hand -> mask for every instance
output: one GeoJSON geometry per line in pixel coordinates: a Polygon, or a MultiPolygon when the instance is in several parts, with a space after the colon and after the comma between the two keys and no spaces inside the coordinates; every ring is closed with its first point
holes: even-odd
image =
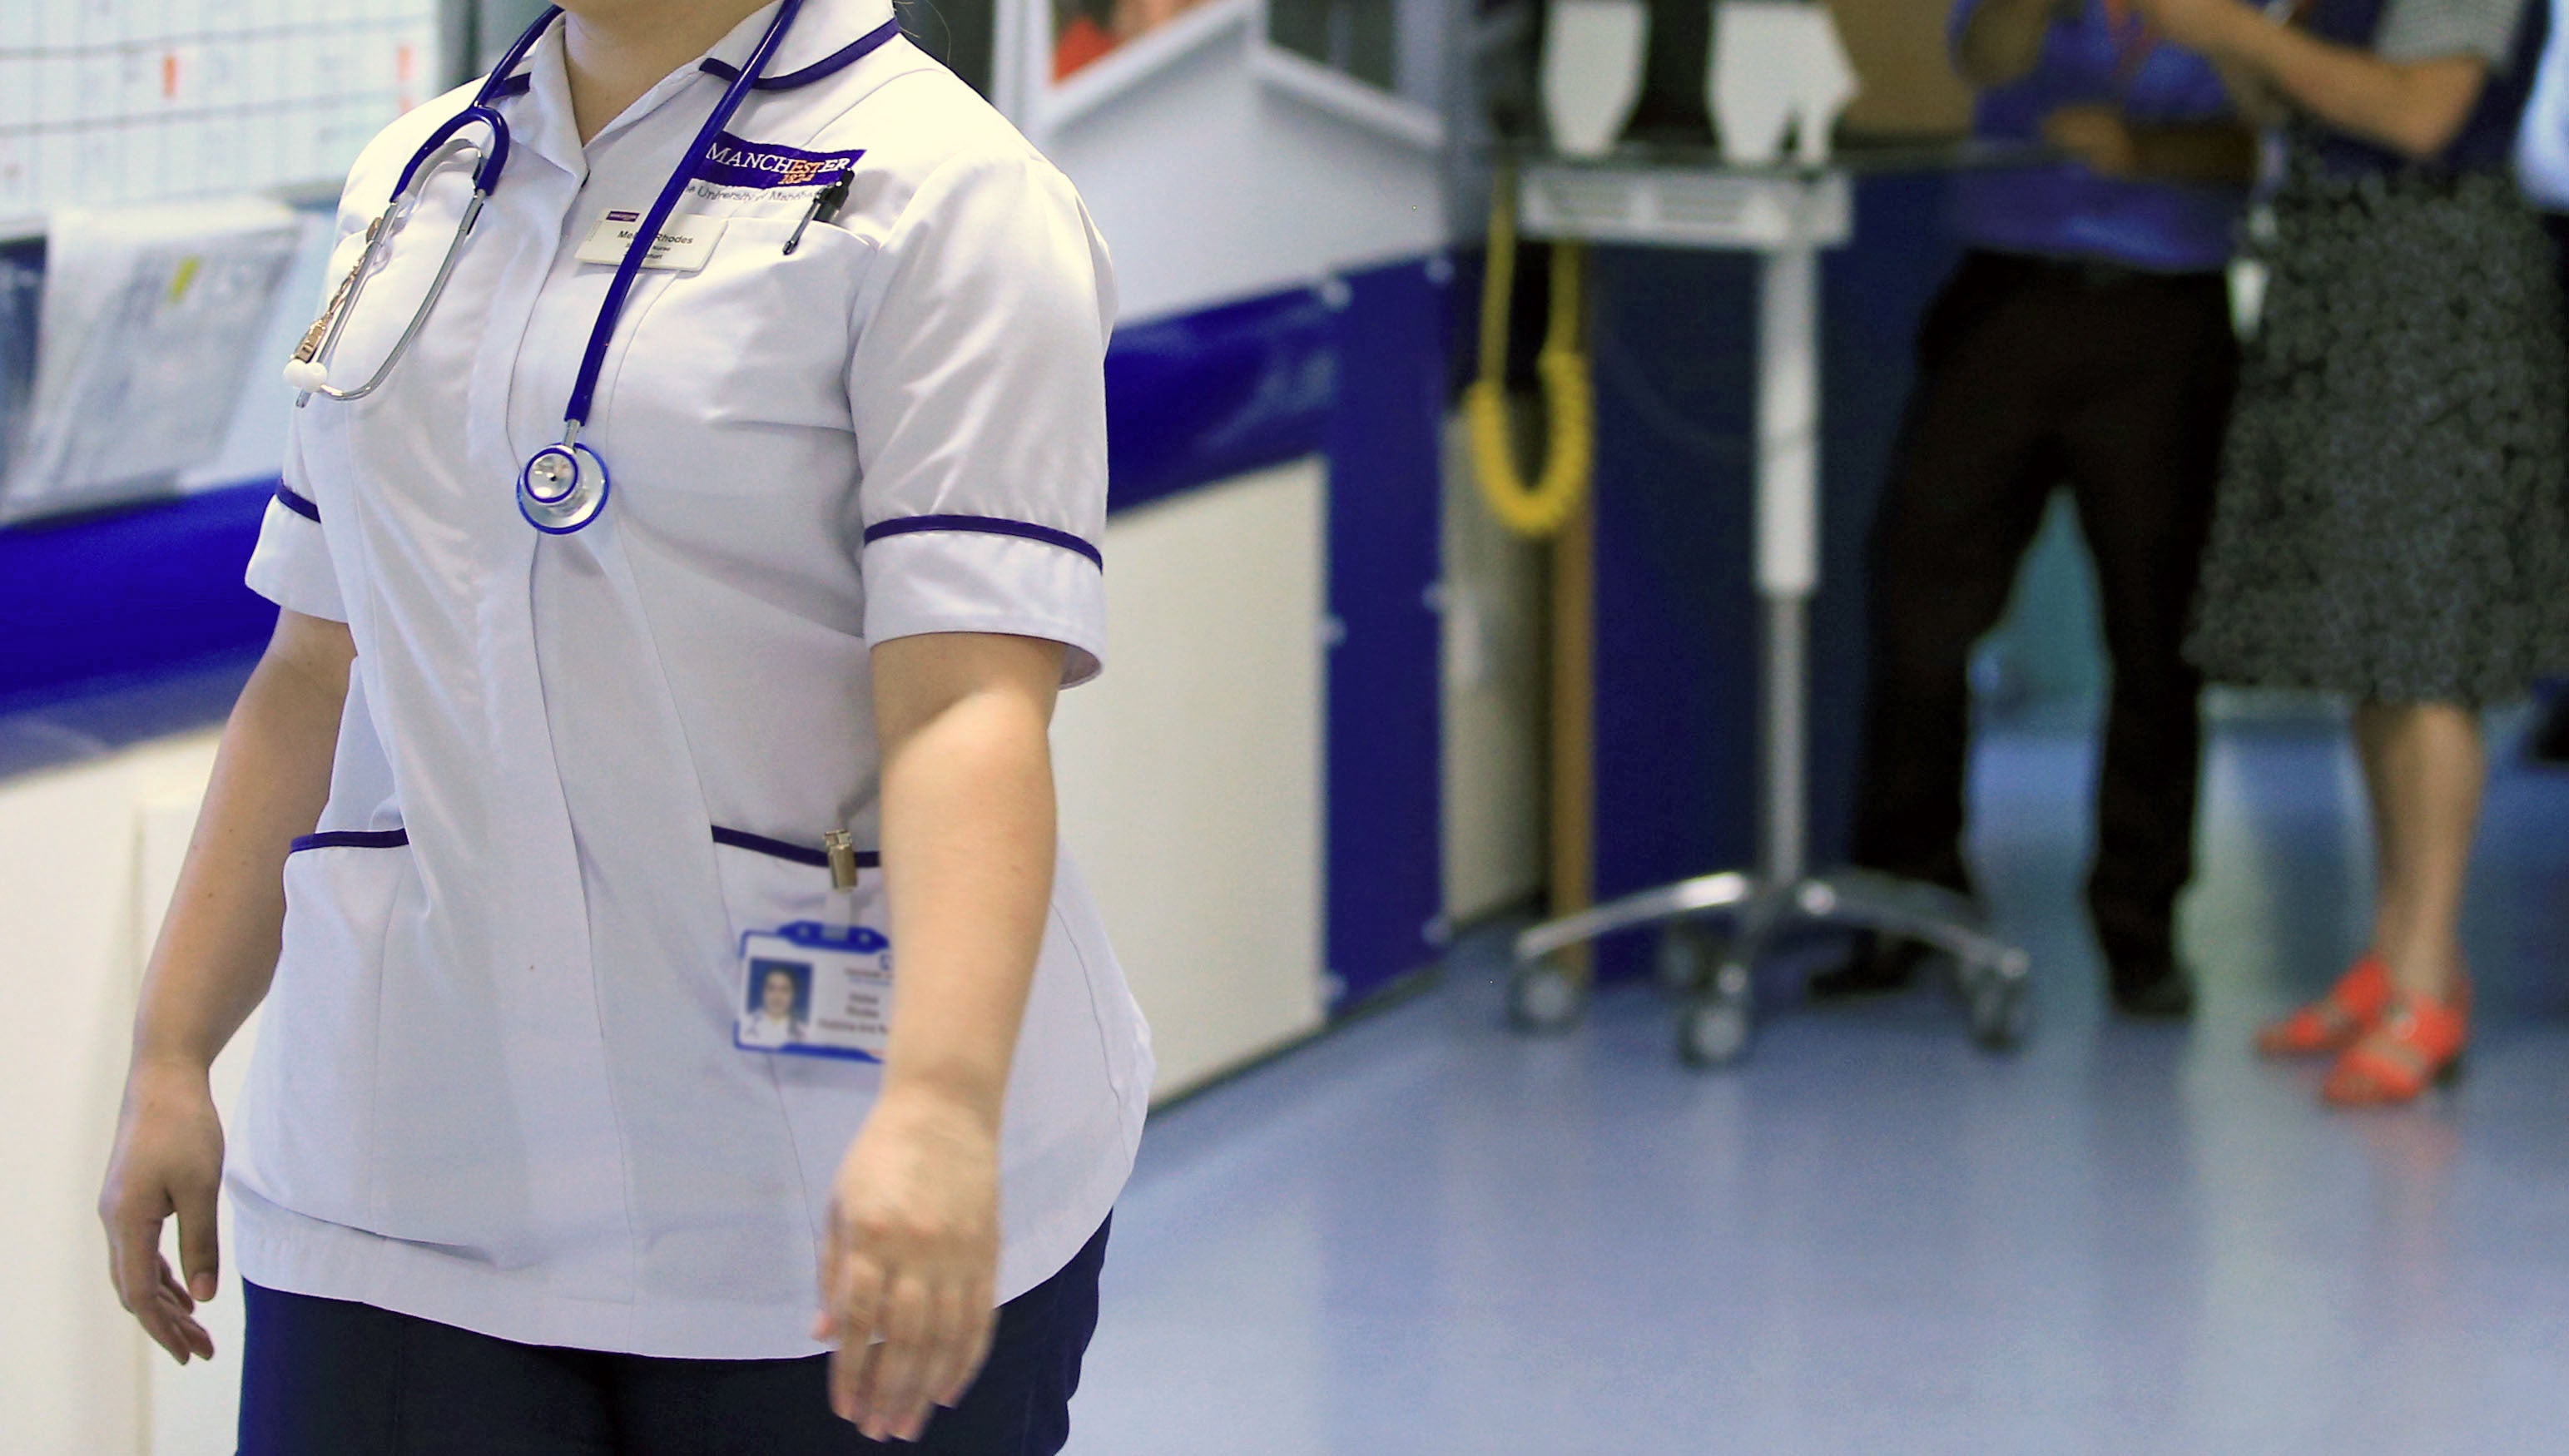
{"type": "Polygon", "coordinates": [[[2258,13],[2238,0],[2132,0],[2133,7],[2167,42],[2201,52],[2213,52],[2241,21],[2258,19],[2258,13]]]}
{"type": "Polygon", "coordinates": [[[992,1338],[998,1254],[998,1140],[995,1116],[938,1094],[888,1087],[842,1164],[836,1181],[821,1277],[823,1306],[814,1337],[836,1342],[831,1381],[833,1409],[873,1440],[915,1440],[924,1433],[931,1407],[957,1404],[977,1374],[992,1338]]]}
{"type": "Polygon", "coordinates": [[[2073,105],[2054,110],[2042,123],[2043,139],[2099,176],[2118,179],[2130,177],[2137,169],[2138,151],[2131,129],[2115,107],[2096,105],[2073,105]]]}
{"type": "Polygon", "coordinates": [[[110,1244],[110,1274],[123,1305],[180,1364],[215,1353],[210,1336],[193,1315],[196,1304],[214,1297],[218,1284],[216,1203],[224,1156],[223,1136],[203,1067],[137,1062],[129,1076],[115,1145],[98,1207],[110,1244]],[[163,1223],[177,1216],[184,1283],[160,1253],[163,1223]]]}

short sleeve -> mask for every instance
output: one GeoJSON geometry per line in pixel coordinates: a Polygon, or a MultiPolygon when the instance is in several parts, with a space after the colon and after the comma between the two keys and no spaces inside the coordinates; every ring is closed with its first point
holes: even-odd
{"type": "Polygon", "coordinates": [[[1107,474],[1103,371],[1113,307],[1111,268],[1100,240],[1070,183],[1040,158],[1027,154],[950,160],[927,178],[895,222],[858,305],[860,323],[847,377],[862,475],[858,496],[867,638],[876,642],[930,632],[969,631],[1035,636],[1064,643],[1066,686],[1100,671],[1104,639],[1103,531],[1107,474]]]}
{"type": "Polygon", "coordinates": [[[2509,65],[2527,0],[2390,0],[2376,38],[2376,53],[2389,62],[2415,62],[2458,56],[2477,56],[2499,70],[2509,65]]]}
{"type": "Polygon", "coordinates": [[[245,575],[249,587],[287,610],[341,622],[348,620],[337,577],[320,524],[320,515],[304,481],[297,450],[290,442],[284,477],[268,505],[245,575]]]}

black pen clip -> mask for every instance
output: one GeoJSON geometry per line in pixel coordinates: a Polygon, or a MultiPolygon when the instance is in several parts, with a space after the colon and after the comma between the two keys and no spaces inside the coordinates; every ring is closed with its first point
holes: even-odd
{"type": "Polygon", "coordinates": [[[832,221],[845,202],[850,189],[852,174],[843,170],[830,184],[820,190],[784,246],[783,253],[789,255],[795,252],[807,227],[816,220],[826,223],[832,221]]]}

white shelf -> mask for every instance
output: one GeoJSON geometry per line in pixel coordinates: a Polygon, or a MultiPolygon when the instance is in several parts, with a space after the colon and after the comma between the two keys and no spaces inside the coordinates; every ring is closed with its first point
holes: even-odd
{"type": "Polygon", "coordinates": [[[1851,188],[1846,175],[1834,171],[1804,176],[1696,167],[1545,164],[1529,167],[1520,182],[1521,229],[1526,235],[1611,242],[1768,251],[1836,246],[1848,240],[1852,224],[1851,188]]]}

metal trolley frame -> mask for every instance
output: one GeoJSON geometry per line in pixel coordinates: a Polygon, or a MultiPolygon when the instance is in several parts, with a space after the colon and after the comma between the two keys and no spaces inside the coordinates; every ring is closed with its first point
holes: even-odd
{"type": "Polygon", "coordinates": [[[1858,871],[1814,875],[1807,870],[1807,616],[1818,582],[1819,251],[1845,242],[1853,221],[1850,180],[1838,170],[1740,170],[1699,163],[1610,159],[1601,162],[1533,161],[1520,174],[1520,217],[1528,236],[1755,252],[1760,259],[1756,481],[1756,581],[1762,612],[1761,857],[1755,871],[1723,871],[1637,893],[1533,926],[1516,937],[1509,1004],[1514,1023],[1530,1031],[1567,1027],[1581,1015],[1588,987],[1584,959],[1569,952],[1608,933],[1659,925],[1661,977],[1681,992],[1677,1051],[1690,1066],[1727,1067],[1747,1054],[1754,1032],[1752,971],[1781,929],[1797,923],[1826,922],[1922,941],[1952,957],[1975,1037],[1989,1048],[2010,1048],[2024,1036],[2029,1019],[2027,954],[1988,933],[1972,904],[1945,889],[1858,871]]]}

